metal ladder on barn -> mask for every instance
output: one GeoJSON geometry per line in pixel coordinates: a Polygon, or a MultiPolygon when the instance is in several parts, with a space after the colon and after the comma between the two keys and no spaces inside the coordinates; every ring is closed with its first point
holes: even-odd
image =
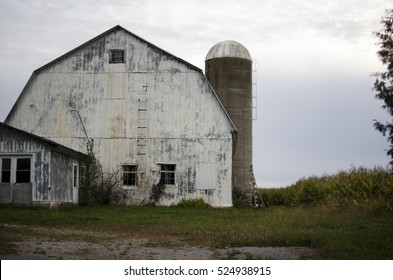
{"type": "Polygon", "coordinates": [[[146,175],[147,169],[146,159],[147,149],[147,140],[148,118],[148,104],[147,91],[148,87],[146,82],[145,86],[143,86],[143,91],[139,92],[138,97],[138,107],[137,140],[137,146],[138,168],[138,172],[139,176],[138,177],[139,181],[138,185],[140,186],[143,191],[145,196],[148,195],[149,189],[148,191],[147,177],[147,173],[146,175]]]}

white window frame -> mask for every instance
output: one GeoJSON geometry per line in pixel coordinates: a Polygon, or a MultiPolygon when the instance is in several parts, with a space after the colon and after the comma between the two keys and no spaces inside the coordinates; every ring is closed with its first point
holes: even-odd
{"type": "Polygon", "coordinates": [[[10,157],[3,156],[5,157],[0,157],[0,183],[3,183],[8,184],[6,183],[11,183],[12,179],[12,158],[10,157]],[[9,180],[11,181],[7,182],[3,182],[3,159],[9,159],[10,161],[10,169],[6,171],[9,171],[10,172],[9,177],[10,177],[9,180]]]}
{"type": "Polygon", "coordinates": [[[26,158],[30,159],[30,182],[24,182],[27,183],[33,183],[33,171],[34,159],[32,154],[0,154],[0,182],[2,182],[2,177],[1,179],[2,173],[2,159],[5,158],[10,158],[11,160],[11,169],[10,180],[9,184],[16,184],[17,160],[20,159],[26,159],[26,158]]]}
{"type": "Polygon", "coordinates": [[[170,163],[159,163],[160,169],[160,183],[162,183],[166,185],[172,186],[176,185],[176,164],[170,163]],[[171,181],[169,183],[166,181],[165,180],[169,179],[165,177],[164,182],[162,182],[163,176],[163,174],[173,174],[173,178],[169,178],[171,181]],[[165,166],[171,166],[175,167],[173,169],[175,170],[163,170],[164,165],[165,166]],[[173,179],[173,183],[172,181],[173,179]]]}
{"type": "Polygon", "coordinates": [[[128,188],[137,187],[138,183],[138,165],[136,164],[123,164],[122,167],[122,186],[128,188]],[[125,184],[124,182],[124,178],[125,174],[133,174],[135,177],[135,183],[134,185],[130,184],[125,184]],[[135,170],[125,170],[126,167],[135,167],[135,170]]]}

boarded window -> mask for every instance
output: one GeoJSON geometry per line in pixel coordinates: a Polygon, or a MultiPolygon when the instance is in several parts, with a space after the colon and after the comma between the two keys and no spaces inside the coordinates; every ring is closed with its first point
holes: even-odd
{"type": "Polygon", "coordinates": [[[1,182],[4,183],[10,183],[11,181],[11,158],[3,158],[2,161],[1,179],[1,182]]]}
{"type": "Polygon", "coordinates": [[[124,63],[125,61],[125,54],[124,50],[110,50],[110,54],[109,61],[111,63],[124,63]]]}
{"type": "Polygon", "coordinates": [[[19,158],[17,159],[16,176],[16,183],[30,183],[31,181],[31,175],[30,177],[31,171],[31,159],[29,158],[19,158]]]}
{"type": "Polygon", "coordinates": [[[197,174],[196,178],[197,182],[197,188],[200,189],[216,189],[217,185],[218,172],[217,171],[217,164],[215,163],[200,163],[197,169],[197,174]]]}
{"type": "Polygon", "coordinates": [[[160,172],[161,170],[160,177],[160,183],[167,185],[175,185],[175,171],[176,165],[174,164],[161,164],[160,172]]]}
{"type": "Polygon", "coordinates": [[[137,165],[124,165],[122,166],[123,172],[123,185],[128,186],[136,186],[137,184],[137,165]]]}

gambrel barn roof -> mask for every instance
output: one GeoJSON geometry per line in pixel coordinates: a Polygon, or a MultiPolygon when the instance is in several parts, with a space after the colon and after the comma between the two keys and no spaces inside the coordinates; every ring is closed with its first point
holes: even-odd
{"type": "Polygon", "coordinates": [[[20,100],[23,96],[27,88],[36,75],[54,65],[64,59],[70,56],[76,52],[88,46],[94,42],[104,37],[113,32],[119,31],[119,30],[123,31],[137,39],[145,43],[150,47],[156,51],[170,57],[194,71],[200,72],[203,77],[205,77],[206,81],[209,85],[215,97],[219,103],[221,108],[224,112],[232,126],[234,131],[236,132],[236,128],[233,122],[229,116],[225,109],[214,90],[211,86],[207,79],[204,75],[201,69],[186,61],[160,48],[146,40],[138,36],[119,25],[116,26],[95,37],[90,40],[59,57],[37,69],[34,71],[23,89],[17,100],[10,111],[5,120],[5,123],[8,123],[8,121],[11,117],[20,100]]]}

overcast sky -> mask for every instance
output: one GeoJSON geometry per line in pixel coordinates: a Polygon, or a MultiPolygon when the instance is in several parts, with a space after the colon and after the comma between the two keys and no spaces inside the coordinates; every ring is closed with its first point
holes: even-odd
{"type": "Polygon", "coordinates": [[[385,150],[389,145],[381,134],[373,129],[373,119],[386,120],[387,114],[380,108],[382,104],[374,98],[372,73],[384,70],[376,55],[378,48],[373,32],[381,29],[380,21],[386,8],[393,8],[391,0],[266,0],[218,1],[194,0],[190,1],[170,0],[161,1],[145,0],[102,0],[36,1],[0,0],[0,121],[4,120],[34,70],[118,24],[163,49],[203,69],[205,55],[215,43],[224,40],[235,40],[243,44],[250,52],[256,66],[257,119],[254,123],[254,171],[259,187],[287,186],[304,177],[334,173],[355,166],[386,166],[389,160],[385,150]]]}

